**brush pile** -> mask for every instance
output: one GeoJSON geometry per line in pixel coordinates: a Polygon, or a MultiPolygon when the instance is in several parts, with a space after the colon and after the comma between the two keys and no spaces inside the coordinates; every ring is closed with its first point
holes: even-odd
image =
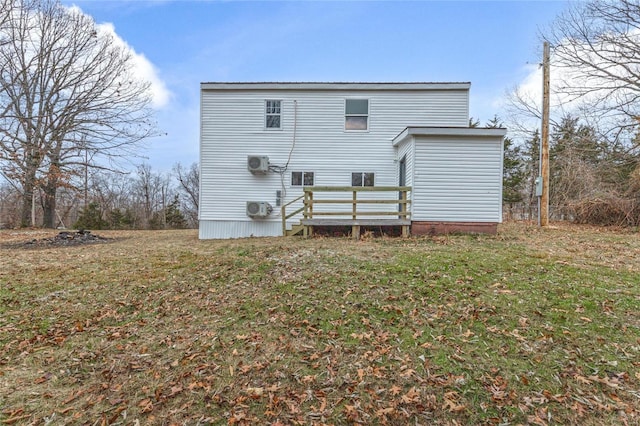
{"type": "Polygon", "coordinates": [[[605,226],[616,226],[631,227],[640,226],[640,204],[637,199],[628,199],[615,196],[583,199],[571,206],[574,213],[575,222],[581,224],[587,224],[605,226]]]}
{"type": "Polygon", "coordinates": [[[34,239],[24,243],[24,247],[37,247],[60,246],[74,246],[88,244],[101,243],[108,242],[110,239],[94,234],[90,231],[81,229],[75,232],[65,231],[60,232],[54,237],[39,239],[34,239]]]}

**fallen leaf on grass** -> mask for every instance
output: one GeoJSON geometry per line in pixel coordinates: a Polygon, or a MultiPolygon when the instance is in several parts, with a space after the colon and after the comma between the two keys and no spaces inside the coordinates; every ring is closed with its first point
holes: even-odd
{"type": "Polygon", "coordinates": [[[444,394],[444,400],[443,409],[447,409],[451,412],[460,412],[466,409],[466,405],[459,403],[460,397],[458,393],[454,391],[451,391],[444,394]]]}
{"type": "Polygon", "coordinates": [[[7,419],[3,420],[3,424],[10,425],[22,420],[26,419],[32,416],[28,415],[23,415],[21,416],[15,417],[11,417],[7,419]]]}
{"type": "Polygon", "coordinates": [[[2,411],[2,414],[4,414],[10,417],[14,417],[24,413],[24,408],[19,408],[15,410],[8,409],[2,411]]]}
{"type": "Polygon", "coordinates": [[[420,401],[420,394],[418,390],[414,387],[401,397],[401,399],[402,403],[406,404],[415,403],[420,401]]]}
{"type": "Polygon", "coordinates": [[[151,400],[149,399],[144,399],[138,403],[138,405],[141,409],[141,413],[147,413],[153,410],[153,404],[151,400]]]}
{"type": "Polygon", "coordinates": [[[597,376],[589,376],[588,379],[605,385],[613,389],[619,389],[620,387],[619,380],[616,378],[611,379],[607,377],[601,378],[597,376]]]}
{"type": "Polygon", "coordinates": [[[262,387],[250,387],[246,388],[245,393],[249,396],[255,399],[262,397],[264,393],[264,388],[262,387]]]}
{"type": "Polygon", "coordinates": [[[183,388],[180,386],[172,386],[171,389],[170,394],[167,396],[172,397],[176,395],[181,392],[182,392],[183,388]]]}
{"type": "Polygon", "coordinates": [[[70,396],[64,401],[63,400],[63,405],[69,404],[71,402],[76,399],[84,393],[84,391],[82,390],[77,391],[79,392],[72,392],[70,396]]]}
{"type": "MultiPolygon", "coordinates": [[[[301,382],[307,384],[315,382],[317,375],[304,375],[301,382]]],[[[361,369],[359,369],[358,372],[359,378],[361,369]]]]}
{"type": "Polygon", "coordinates": [[[550,392],[546,390],[543,390],[543,394],[548,400],[553,401],[560,403],[564,403],[567,399],[566,395],[560,394],[558,394],[554,395],[550,392]]]}
{"type": "Polygon", "coordinates": [[[575,375],[574,378],[577,381],[584,384],[590,384],[592,383],[591,380],[590,380],[583,376],[579,375],[575,375]]]}
{"type": "Polygon", "coordinates": [[[385,407],[387,408],[382,408],[376,411],[376,415],[379,417],[385,417],[392,414],[396,411],[396,408],[394,407],[385,407]]]}

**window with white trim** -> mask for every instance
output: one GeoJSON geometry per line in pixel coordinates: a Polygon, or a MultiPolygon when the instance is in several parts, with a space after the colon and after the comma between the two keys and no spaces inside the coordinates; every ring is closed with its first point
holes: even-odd
{"type": "Polygon", "coordinates": [[[364,131],[368,130],[369,100],[367,99],[345,99],[345,130],[355,130],[364,131]]]}
{"type": "Polygon", "coordinates": [[[293,171],[291,175],[291,186],[314,186],[314,172],[297,172],[293,171]]]}
{"type": "Polygon", "coordinates": [[[353,172],[352,175],[352,186],[356,187],[367,186],[374,186],[375,174],[371,172],[353,172]]]}
{"type": "Polygon", "coordinates": [[[281,129],[281,100],[265,100],[265,127],[268,129],[281,129]]]}

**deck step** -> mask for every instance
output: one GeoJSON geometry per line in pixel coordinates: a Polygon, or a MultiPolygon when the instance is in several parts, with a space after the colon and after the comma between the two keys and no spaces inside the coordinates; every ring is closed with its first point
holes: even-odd
{"type": "Polygon", "coordinates": [[[296,224],[292,225],[291,229],[286,230],[286,235],[289,236],[293,236],[297,235],[302,234],[305,228],[305,226],[301,224],[296,224]]]}

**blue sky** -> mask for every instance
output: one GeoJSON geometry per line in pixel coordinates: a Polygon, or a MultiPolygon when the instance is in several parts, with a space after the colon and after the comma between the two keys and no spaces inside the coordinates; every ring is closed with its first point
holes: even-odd
{"type": "Polygon", "coordinates": [[[111,23],[119,37],[154,65],[156,74],[170,93],[169,101],[157,110],[159,129],[168,135],[150,139],[145,161],[158,171],[168,170],[178,161],[186,165],[198,160],[199,83],[207,81],[471,81],[471,116],[484,122],[501,112],[501,101],[506,91],[525,80],[540,61],[541,49],[538,34],[569,4],[565,1],[311,1],[286,2],[272,1],[218,1],[158,0],[154,1],[76,0],[63,2],[68,5],[75,4],[99,23],[111,23]]]}

